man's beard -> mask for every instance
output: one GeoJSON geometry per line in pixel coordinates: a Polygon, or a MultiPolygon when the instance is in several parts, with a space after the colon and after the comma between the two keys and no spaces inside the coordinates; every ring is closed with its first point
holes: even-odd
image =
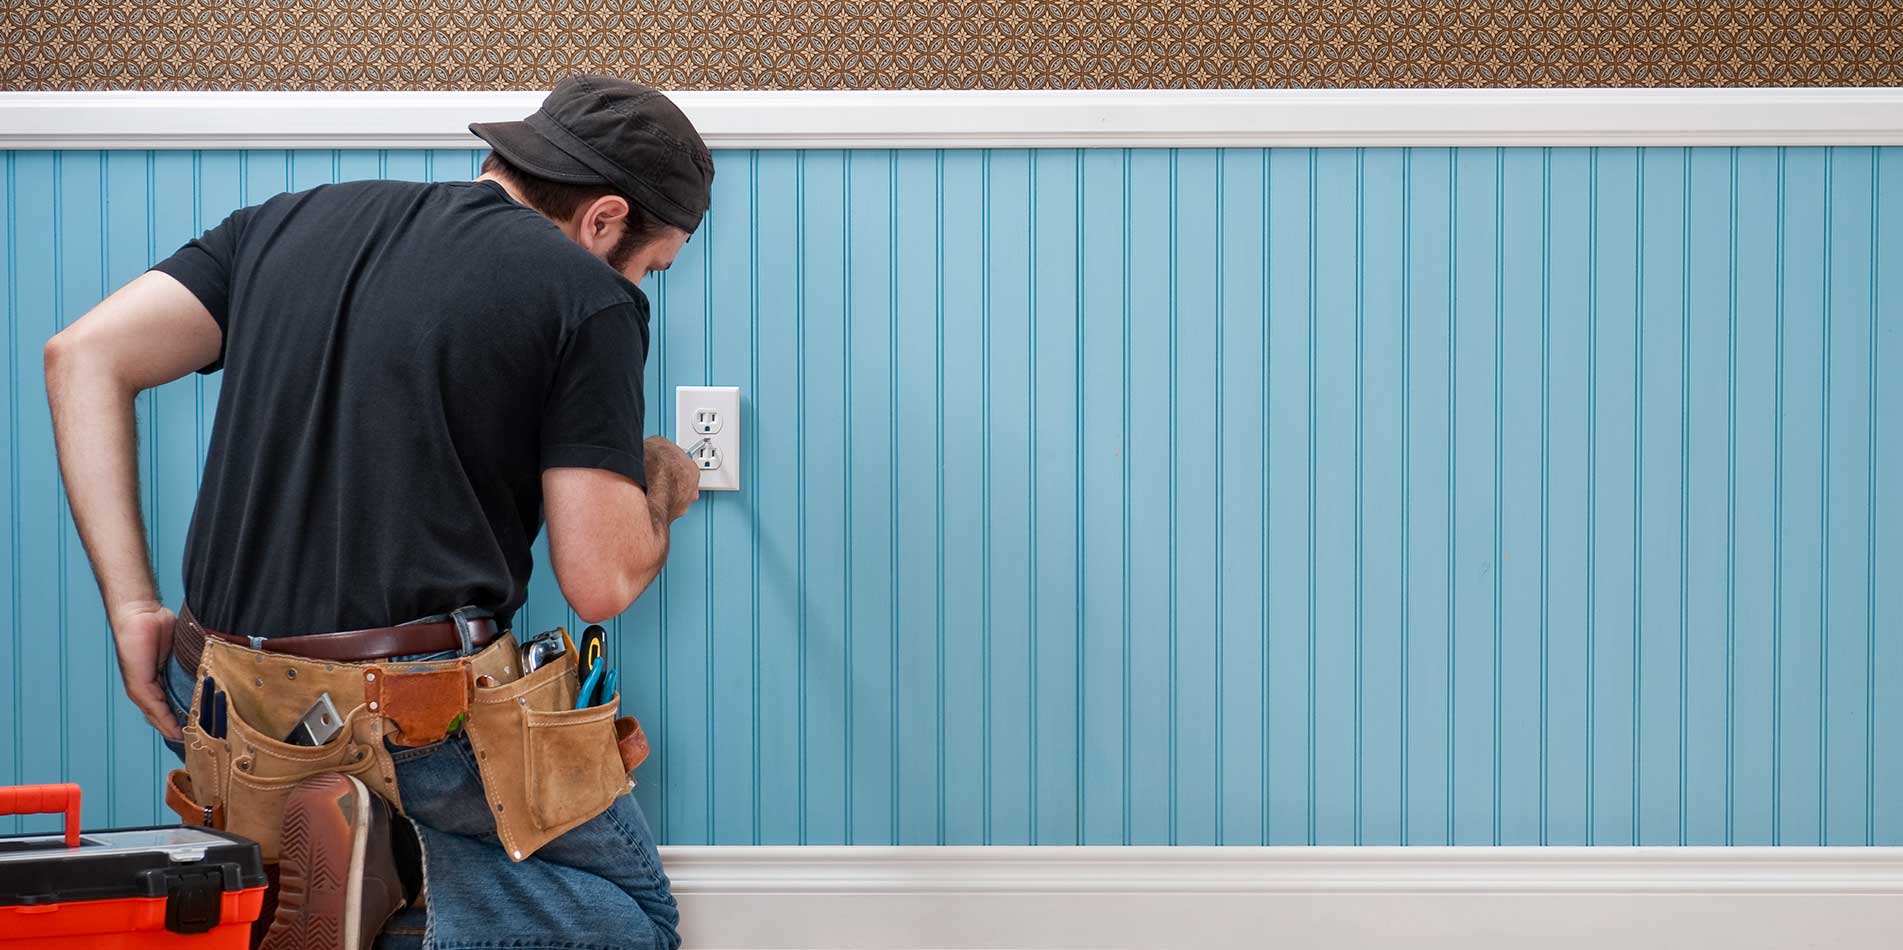
{"type": "Polygon", "coordinates": [[[641,237],[632,229],[627,229],[606,256],[606,262],[618,273],[623,272],[627,264],[642,245],[641,237]]]}

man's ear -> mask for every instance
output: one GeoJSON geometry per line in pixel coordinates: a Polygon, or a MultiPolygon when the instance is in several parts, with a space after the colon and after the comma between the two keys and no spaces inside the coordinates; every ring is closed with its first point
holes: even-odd
{"type": "Polygon", "coordinates": [[[630,209],[628,202],[622,197],[614,195],[604,195],[591,202],[579,211],[576,220],[576,240],[597,257],[606,255],[617,241],[618,227],[625,225],[630,209]]]}

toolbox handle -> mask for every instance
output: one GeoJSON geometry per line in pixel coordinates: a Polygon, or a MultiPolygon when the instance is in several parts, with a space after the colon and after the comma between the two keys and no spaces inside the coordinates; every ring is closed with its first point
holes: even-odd
{"type": "Polygon", "coordinates": [[[79,847],[81,790],[79,785],[72,783],[17,786],[0,786],[0,815],[64,813],[64,833],[65,845],[70,848],[79,847]]]}

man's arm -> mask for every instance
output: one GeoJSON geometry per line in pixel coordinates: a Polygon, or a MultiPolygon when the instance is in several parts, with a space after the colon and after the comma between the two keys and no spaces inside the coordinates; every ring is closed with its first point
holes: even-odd
{"type": "Polygon", "coordinates": [[[648,437],[643,446],[647,491],[628,477],[605,469],[564,467],[545,469],[542,476],[552,566],[565,599],[584,622],[596,623],[621,613],[652,582],[666,560],[670,526],[698,497],[698,469],[679,447],[661,436],[648,437]]]}
{"type": "Polygon", "coordinates": [[[126,285],[53,338],[44,347],[45,375],[61,471],[76,525],[90,559],[108,614],[128,695],[155,727],[174,740],[181,736],[158,680],[170,647],[172,613],[160,603],[149,560],[139,501],[134,404],[139,392],[176,379],[214,362],[221,352],[222,332],[210,313],[192,292],[167,274],[150,271],[126,285]]]}

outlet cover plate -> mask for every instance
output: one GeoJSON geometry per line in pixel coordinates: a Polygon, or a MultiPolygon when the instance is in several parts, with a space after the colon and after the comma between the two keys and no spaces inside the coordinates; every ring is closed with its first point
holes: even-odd
{"type": "Polygon", "coordinates": [[[720,459],[717,468],[700,470],[700,491],[738,491],[741,481],[741,407],[740,389],[735,386],[678,386],[675,395],[675,442],[691,454],[704,439],[720,459]],[[704,412],[715,413],[717,421],[712,434],[701,434],[707,428],[700,415],[704,412]]]}

